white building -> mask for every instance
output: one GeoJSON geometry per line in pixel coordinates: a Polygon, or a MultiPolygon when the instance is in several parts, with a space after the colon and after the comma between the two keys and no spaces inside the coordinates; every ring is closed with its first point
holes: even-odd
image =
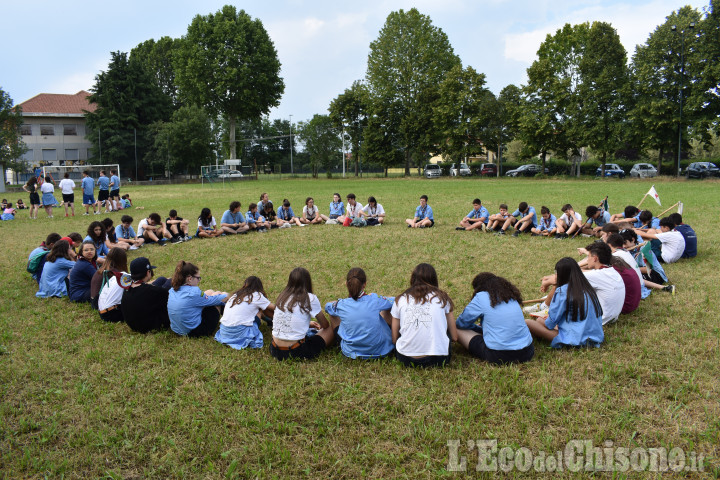
{"type": "Polygon", "coordinates": [[[88,160],[92,143],[85,138],[86,133],[85,111],[94,112],[96,104],[90,104],[87,99],[90,94],[86,91],[80,91],[75,94],[39,94],[20,104],[24,121],[21,130],[22,139],[29,149],[22,159],[27,164],[28,168],[34,168],[46,165],[82,165],[88,160]]]}

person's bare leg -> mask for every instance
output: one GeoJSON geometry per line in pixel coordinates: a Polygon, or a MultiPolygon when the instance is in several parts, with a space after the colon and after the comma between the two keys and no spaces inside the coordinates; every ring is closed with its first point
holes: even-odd
{"type": "Polygon", "coordinates": [[[480,334],[472,330],[458,329],[457,330],[458,341],[465,349],[469,350],[469,345],[473,338],[480,334]]]}

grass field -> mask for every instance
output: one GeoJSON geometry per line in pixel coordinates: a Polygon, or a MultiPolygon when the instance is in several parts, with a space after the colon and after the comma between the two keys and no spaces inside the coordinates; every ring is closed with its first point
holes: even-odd
{"type": "MultiPolygon", "coordinates": [[[[497,368],[478,362],[455,344],[452,362],[446,369],[411,370],[390,359],[368,362],[346,360],[335,347],[313,362],[276,362],[265,349],[234,351],[210,339],[191,340],[166,332],[139,336],[123,324],[104,324],[89,306],[34,298],[37,287],[24,270],[28,253],[50,233],[86,232],[90,217],[28,219],[24,211],[17,220],[0,224],[5,251],[0,260],[3,284],[0,311],[0,477],[7,478],[73,477],[80,478],[459,478],[493,475],[475,471],[479,459],[475,441],[496,439],[498,447],[527,448],[533,454],[562,452],[570,440],[586,440],[598,447],[682,449],[683,458],[701,458],[705,471],[679,473],[691,477],[720,477],[720,325],[717,269],[720,249],[714,235],[720,209],[719,181],[654,180],[664,206],[684,201],[686,222],[698,232],[698,257],[667,267],[668,276],[678,287],[677,296],[654,292],[633,314],[606,328],[606,342],[601,348],[557,351],[536,342],[536,357],[530,364],[497,368]],[[460,456],[466,457],[466,473],[450,471],[454,441],[460,456]]],[[[297,213],[310,194],[325,213],[333,192],[355,192],[362,204],[372,194],[388,211],[388,225],[363,229],[317,226],[147,248],[130,254],[148,256],[161,275],[170,276],[177,260],[186,259],[201,266],[202,287],[232,291],[249,275],[260,275],[272,301],[280,293],[293,266],[305,266],[312,273],[315,292],[323,303],[346,295],[343,278],[350,267],[361,266],[368,274],[368,290],[394,296],[406,289],[412,268],[419,262],[433,263],[459,314],[471,298],[470,280],[480,271],[491,271],[516,283],[526,299],[538,297],[540,276],[551,272],[556,261],[588,243],[587,239],[556,241],[454,231],[457,222],[471,209],[471,200],[479,196],[492,214],[503,201],[514,209],[520,201],[557,210],[568,201],[580,211],[608,195],[612,213],[639,201],[652,184],[646,181],[473,179],[299,180],[244,182],[225,185],[122,188],[144,209],[129,212],[137,221],[155,210],[165,217],[170,207],[192,220],[208,205],[218,220],[231,200],[240,199],[244,208],[266,190],[275,204],[288,197],[297,213]],[[425,192],[437,218],[436,228],[410,231],[403,224],[425,192]]],[[[508,476],[537,476],[536,465],[526,473],[514,469],[508,476]]],[[[658,213],[663,210],[648,198],[643,205],[658,213]]],[[[581,476],[565,469],[551,476],[581,476]]],[[[614,476],[639,476],[631,470],[614,476]]],[[[267,344],[271,333],[263,326],[267,344]]]]}

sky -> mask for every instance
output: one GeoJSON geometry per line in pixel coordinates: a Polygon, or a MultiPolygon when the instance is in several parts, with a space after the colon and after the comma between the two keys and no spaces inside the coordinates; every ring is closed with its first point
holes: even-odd
{"type": "MultiPolygon", "coordinates": [[[[553,34],[566,23],[604,21],[612,24],[617,30],[630,58],[635,50],[674,11],[687,4],[701,11],[710,1],[696,0],[686,4],[681,0],[415,0],[368,0],[360,2],[317,0],[250,0],[234,3],[236,7],[261,20],[274,43],[281,63],[285,89],[280,105],[270,111],[270,118],[292,118],[293,122],[308,120],[315,114],[326,114],[331,100],[365,76],[370,43],[376,39],[389,13],[402,9],[416,8],[446,33],[455,52],[464,64],[486,75],[487,87],[496,94],[508,84],[523,85],[526,81],[526,70],[534,61],[538,47],[548,34],[553,34]]],[[[0,87],[18,104],[40,93],[74,93],[91,88],[98,73],[106,69],[113,51],[128,52],[140,42],[165,36],[182,37],[194,16],[214,13],[230,1],[156,0],[112,2],[77,0],[73,2],[3,2],[3,27],[0,31],[0,87]]]]}

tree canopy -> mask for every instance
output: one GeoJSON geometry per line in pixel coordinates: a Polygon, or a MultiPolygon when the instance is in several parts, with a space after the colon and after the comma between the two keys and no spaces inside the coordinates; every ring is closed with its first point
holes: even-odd
{"type": "Polygon", "coordinates": [[[0,164],[5,168],[11,168],[18,167],[18,161],[27,150],[26,146],[23,142],[19,131],[20,127],[23,123],[22,110],[20,107],[15,107],[12,99],[9,94],[0,87],[0,164]]]}
{"type": "Polygon", "coordinates": [[[211,114],[225,116],[229,125],[230,158],[236,158],[235,127],[238,121],[257,119],[268,113],[270,108],[278,105],[284,89],[284,83],[280,75],[280,63],[273,43],[259,19],[253,19],[243,10],[237,11],[234,6],[226,5],[216,13],[204,16],[198,15],[193,19],[174,56],[176,78],[182,97],[193,103],[204,106],[211,114]]]}

